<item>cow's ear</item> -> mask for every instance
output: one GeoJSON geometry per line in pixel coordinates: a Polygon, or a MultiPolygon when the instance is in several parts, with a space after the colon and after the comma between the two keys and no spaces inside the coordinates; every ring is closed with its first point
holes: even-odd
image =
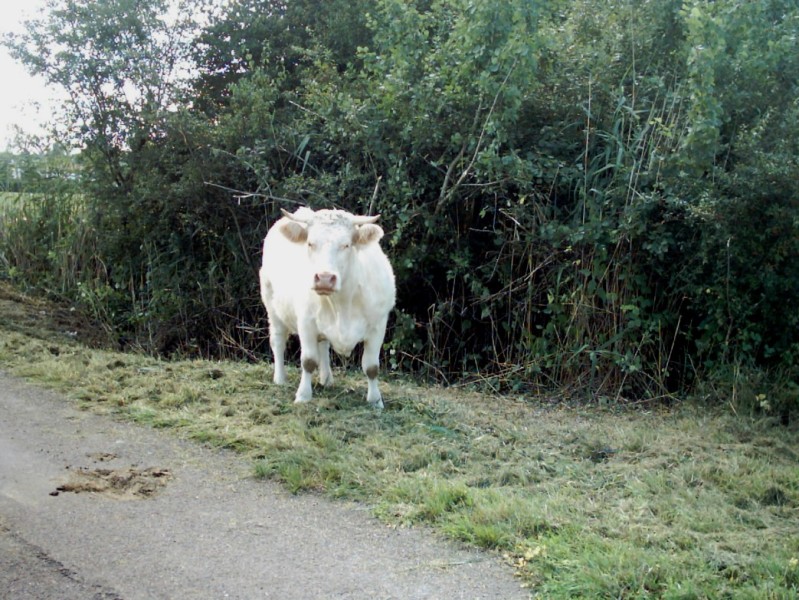
{"type": "Polygon", "coordinates": [[[292,221],[285,220],[280,226],[280,231],[286,238],[295,243],[302,243],[306,241],[308,233],[306,227],[299,223],[292,221]]]}
{"type": "Polygon", "coordinates": [[[353,244],[358,245],[364,245],[373,242],[377,242],[382,238],[384,234],[383,230],[380,226],[372,224],[367,224],[356,227],[353,237],[353,244]]]}

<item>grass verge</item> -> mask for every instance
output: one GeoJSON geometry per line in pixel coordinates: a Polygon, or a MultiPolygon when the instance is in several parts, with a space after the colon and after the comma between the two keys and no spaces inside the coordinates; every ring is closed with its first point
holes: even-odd
{"type": "Polygon", "coordinates": [[[377,516],[395,525],[427,524],[457,540],[501,553],[535,596],[550,598],[795,598],[799,596],[799,453],[796,429],[685,405],[670,409],[632,410],[552,406],[531,399],[491,397],[463,390],[424,387],[397,376],[382,383],[386,409],[376,413],[365,404],[363,376],[340,372],[335,386],[317,390],[312,404],[297,406],[292,403],[294,388],[271,385],[271,366],[201,361],[166,361],[86,347],[62,333],[64,322],[48,317],[64,313],[5,291],[0,297],[0,368],[68,394],[84,408],[167,429],[209,445],[234,449],[252,459],[256,476],[279,480],[292,492],[312,491],[369,504],[377,516]]]}

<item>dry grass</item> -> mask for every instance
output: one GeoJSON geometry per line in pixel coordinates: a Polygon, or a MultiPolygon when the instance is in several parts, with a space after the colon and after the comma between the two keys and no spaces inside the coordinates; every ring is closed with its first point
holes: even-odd
{"type": "MultiPolygon", "coordinates": [[[[294,493],[309,490],[370,504],[379,517],[397,525],[424,522],[463,542],[498,551],[512,563],[533,594],[548,598],[717,598],[795,598],[799,593],[799,462],[796,430],[685,404],[671,409],[633,410],[548,405],[530,398],[484,396],[467,390],[424,387],[397,376],[383,382],[386,410],[376,413],[364,403],[365,383],[359,373],[339,373],[336,386],[317,390],[313,404],[295,407],[292,387],[281,388],[271,385],[271,366],[199,361],[165,362],[146,357],[88,348],[73,342],[57,327],[35,333],[32,327],[11,326],[8,316],[0,321],[0,367],[62,391],[89,409],[169,429],[207,444],[236,449],[252,459],[256,475],[280,480],[294,493]]],[[[46,323],[47,307],[37,306],[40,325],[46,323]]]]}

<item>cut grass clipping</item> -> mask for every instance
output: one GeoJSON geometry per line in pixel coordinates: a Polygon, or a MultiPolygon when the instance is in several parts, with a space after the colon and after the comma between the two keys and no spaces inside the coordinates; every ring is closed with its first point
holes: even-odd
{"type": "Polygon", "coordinates": [[[197,361],[164,362],[142,356],[89,349],[51,332],[18,331],[7,319],[0,319],[0,368],[75,397],[84,408],[171,430],[207,444],[237,450],[253,460],[256,475],[280,481],[293,493],[309,490],[370,505],[378,517],[394,525],[425,523],[454,539],[497,552],[510,561],[533,596],[548,598],[796,598],[799,593],[799,458],[796,430],[687,407],[648,411],[545,407],[531,399],[490,397],[462,390],[424,387],[395,376],[382,382],[387,408],[380,413],[366,406],[363,375],[340,372],[333,388],[317,390],[311,405],[293,405],[293,388],[271,385],[271,366],[197,361]]]}

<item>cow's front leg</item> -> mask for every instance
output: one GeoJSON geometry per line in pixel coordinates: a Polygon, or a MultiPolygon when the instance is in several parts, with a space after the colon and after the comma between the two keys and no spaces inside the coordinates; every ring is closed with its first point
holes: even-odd
{"type": "Polygon", "coordinates": [[[379,354],[382,344],[385,332],[386,321],[384,320],[381,325],[371,331],[364,341],[362,363],[362,368],[367,377],[368,388],[367,397],[367,402],[376,408],[383,408],[382,396],[378,386],[379,360],[379,354]]]}
{"type": "Polygon", "coordinates": [[[312,398],[312,381],[313,373],[319,365],[319,355],[317,337],[317,333],[309,328],[303,328],[299,333],[301,348],[301,380],[295,396],[295,403],[302,403],[309,402],[312,398]]]}

